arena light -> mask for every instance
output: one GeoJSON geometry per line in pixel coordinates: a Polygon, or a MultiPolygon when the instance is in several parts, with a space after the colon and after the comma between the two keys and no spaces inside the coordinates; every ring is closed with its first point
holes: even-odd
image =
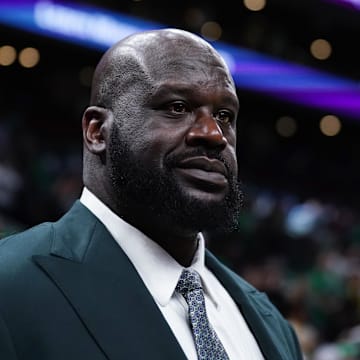
{"type": "MultiPolygon", "coordinates": [[[[348,116],[360,120],[360,85],[354,81],[319,71],[303,66],[287,62],[246,49],[237,47],[214,40],[213,44],[225,58],[230,68],[239,89],[244,89],[263,93],[276,98],[305,106],[321,109],[335,114],[348,116]]],[[[43,35],[77,43],[81,45],[104,51],[116,41],[139,30],[147,30],[167,27],[166,25],[135,18],[98,8],[55,1],[35,0],[0,0],[0,23],[43,35]]]]}
{"type": "Polygon", "coordinates": [[[360,10],[360,0],[328,0],[326,1],[336,3],[342,5],[343,5],[356,10],[360,10]]]}
{"type": "Polygon", "coordinates": [[[0,0],[0,22],[18,28],[43,35],[57,38],[101,50],[105,50],[116,41],[141,29],[144,30],[148,29],[159,28],[161,24],[136,19],[94,7],[77,5],[68,3],[61,3],[57,1],[35,0],[0,0]]]}
{"type": "Polygon", "coordinates": [[[238,87],[245,88],[267,94],[276,98],[302,105],[323,110],[327,110],[336,114],[342,114],[349,117],[360,120],[360,84],[354,81],[322,72],[300,65],[280,61],[274,58],[243,49],[239,49],[219,44],[218,49],[228,61],[231,70],[238,87]]]}

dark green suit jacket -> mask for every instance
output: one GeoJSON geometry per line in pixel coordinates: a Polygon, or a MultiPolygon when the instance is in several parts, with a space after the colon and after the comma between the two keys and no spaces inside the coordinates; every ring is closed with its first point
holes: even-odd
{"type": "MultiPolygon", "coordinates": [[[[56,223],[45,223],[0,241],[0,360],[94,360],[147,359],[186,360],[185,355],[157,306],[130,261],[99,220],[78,201],[70,211],[56,223]]],[[[207,265],[222,283],[236,302],[257,340],[266,359],[277,360],[302,360],[298,343],[291,328],[265,296],[223,265],[208,252],[206,258],[207,265]]]]}

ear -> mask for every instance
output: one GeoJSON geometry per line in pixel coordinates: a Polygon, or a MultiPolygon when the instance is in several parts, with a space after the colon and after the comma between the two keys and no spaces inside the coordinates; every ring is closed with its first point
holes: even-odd
{"type": "Polygon", "coordinates": [[[96,106],[91,106],[86,109],[83,116],[82,121],[82,126],[84,143],[88,150],[92,153],[97,154],[101,154],[105,152],[106,148],[106,144],[108,137],[113,118],[111,110],[96,106]]]}

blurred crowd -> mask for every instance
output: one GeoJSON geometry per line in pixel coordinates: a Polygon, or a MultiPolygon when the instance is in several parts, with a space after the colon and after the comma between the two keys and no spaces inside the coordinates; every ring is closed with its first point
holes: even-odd
{"type": "Polygon", "coordinates": [[[247,192],[247,201],[239,221],[239,229],[229,237],[225,236],[220,240],[212,238],[211,246],[231,267],[259,289],[266,293],[293,325],[298,335],[307,360],[347,360],[360,359],[360,214],[353,209],[338,205],[328,204],[313,198],[302,199],[292,194],[277,193],[272,190],[248,187],[247,192]]]}
{"type": "MultiPolygon", "coordinates": [[[[360,359],[360,215],[356,210],[343,205],[327,203],[319,199],[302,197],[259,187],[245,183],[246,193],[244,208],[240,217],[238,229],[230,234],[207,234],[208,246],[232,268],[260,290],[264,291],[293,325],[298,335],[307,360],[349,360],[360,359]]],[[[14,118],[6,122],[0,122],[0,238],[41,222],[55,220],[70,207],[73,201],[79,197],[82,185],[81,180],[82,165],[81,152],[81,138],[63,140],[58,144],[54,141],[41,140],[19,119],[14,118]]]]}

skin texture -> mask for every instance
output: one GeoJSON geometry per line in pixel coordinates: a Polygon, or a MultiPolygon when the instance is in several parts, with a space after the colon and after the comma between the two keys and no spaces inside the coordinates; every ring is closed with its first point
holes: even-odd
{"type": "Polygon", "coordinates": [[[94,75],[90,107],[86,109],[83,118],[84,152],[84,184],[119,216],[142,231],[168,251],[177,261],[185,266],[190,264],[197,245],[197,232],[220,228],[230,229],[235,223],[241,204],[242,194],[238,181],[236,151],[236,121],[239,105],[233,80],[223,60],[211,46],[199,37],[181,30],[165,29],[136,34],[122,40],[106,52],[100,61],[94,75]]]}

